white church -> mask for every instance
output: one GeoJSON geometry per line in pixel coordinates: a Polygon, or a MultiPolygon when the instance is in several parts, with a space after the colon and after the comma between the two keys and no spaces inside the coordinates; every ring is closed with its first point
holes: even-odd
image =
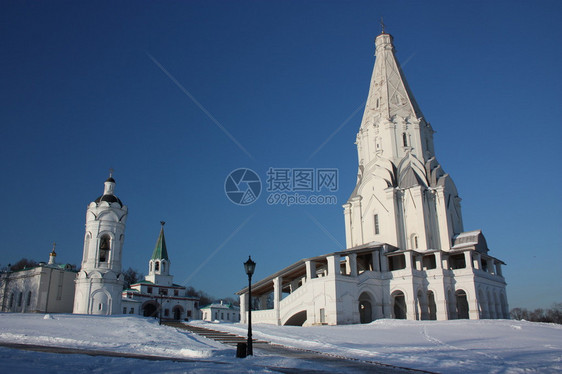
{"type": "MultiPolygon", "coordinates": [[[[383,31],[375,40],[376,58],[365,109],[356,140],[359,163],[356,186],[344,207],[346,250],[301,260],[252,285],[253,304],[259,307],[251,314],[254,322],[281,325],[298,325],[367,323],[380,318],[427,320],[509,318],[505,279],[502,274],[502,261],[490,255],[484,236],[480,230],[464,231],[460,200],[453,179],[442,169],[435,156],[432,127],[423,115],[414,98],[394,53],[393,37],[383,31]]],[[[239,291],[242,323],[247,322],[248,288],[239,291]]]]}
{"type": "Polygon", "coordinates": [[[161,229],[153,253],[149,261],[149,271],[144,280],[131,285],[130,288],[122,291],[122,302],[123,314],[133,314],[142,315],[148,317],[154,317],[158,316],[164,319],[183,320],[187,321],[200,318],[199,297],[189,296],[186,287],[173,283],[173,277],[170,273],[170,267],[171,263],[168,254],[164,232],[164,226],[165,222],[161,221],[161,229]]]}
{"type": "Polygon", "coordinates": [[[161,229],[152,255],[149,261],[149,272],[143,281],[131,285],[129,289],[123,290],[124,278],[122,272],[122,253],[128,209],[115,194],[115,181],[111,175],[104,183],[104,193],[88,205],[86,216],[86,224],[82,263],[81,268],[76,276],[73,313],[78,314],[112,315],[117,314],[134,314],[148,316],[157,316],[163,319],[188,320],[200,318],[198,297],[188,296],[186,287],[173,283],[173,277],[170,273],[170,264],[164,233],[164,222],[161,222],[161,229]]]}
{"type": "Polygon", "coordinates": [[[114,193],[115,181],[111,176],[104,182],[104,191],[102,195],[88,205],[86,216],[86,228],[81,268],[76,277],[74,304],[73,313],[82,314],[108,315],[121,313],[121,295],[124,283],[121,260],[128,209],[114,193]]]}

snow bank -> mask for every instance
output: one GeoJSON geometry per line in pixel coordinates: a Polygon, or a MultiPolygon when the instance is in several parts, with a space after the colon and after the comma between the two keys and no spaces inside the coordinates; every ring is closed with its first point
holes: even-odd
{"type": "MultiPolygon", "coordinates": [[[[522,321],[498,320],[413,321],[395,320],[379,320],[367,325],[297,327],[254,324],[253,333],[255,338],[289,346],[317,351],[340,356],[444,373],[547,373],[562,372],[562,326],[522,321]]],[[[250,369],[256,372],[269,372],[272,367],[286,367],[329,371],[313,363],[256,352],[256,356],[242,360],[234,358],[235,349],[196,335],[165,326],[159,326],[156,320],[135,316],[113,316],[109,317],[63,314],[30,314],[0,313],[0,342],[46,345],[152,355],[180,358],[197,359],[199,363],[166,363],[164,372],[175,372],[184,365],[189,365],[189,370],[220,372],[241,372],[250,369]]],[[[41,372],[46,361],[60,368],[73,370],[80,368],[75,355],[60,355],[21,351],[1,348],[0,353],[0,367],[26,368],[31,372],[41,372]]],[[[118,362],[134,365],[135,373],[151,373],[156,365],[137,362],[142,360],[85,357],[78,362],[87,363],[92,367],[115,368],[118,362]]],[[[246,325],[196,321],[190,323],[246,336],[246,325]]]]}
{"type": "MultiPolygon", "coordinates": [[[[370,324],[364,325],[298,327],[287,326],[253,325],[253,337],[285,345],[348,357],[425,370],[452,373],[547,373],[562,372],[562,325],[505,320],[482,320],[426,321],[378,320],[370,324]]],[[[239,324],[213,324],[207,327],[244,335],[248,326],[239,324]]],[[[195,324],[205,324],[196,320],[195,324]]]]}
{"type": "Polygon", "coordinates": [[[200,339],[195,335],[178,332],[175,328],[158,325],[157,321],[136,316],[97,316],[58,314],[22,314],[0,313],[0,341],[25,344],[33,344],[63,347],[91,349],[185,358],[206,358],[224,353],[224,346],[200,339]]]}

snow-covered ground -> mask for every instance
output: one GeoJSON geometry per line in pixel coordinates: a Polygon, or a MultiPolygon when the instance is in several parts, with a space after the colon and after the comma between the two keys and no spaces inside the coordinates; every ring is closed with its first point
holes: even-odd
{"type": "MultiPolygon", "coordinates": [[[[414,321],[380,320],[367,325],[300,327],[282,327],[266,325],[253,325],[254,337],[285,345],[343,356],[432,371],[451,373],[469,372],[476,373],[535,373],[562,372],[562,326],[556,325],[504,320],[464,321],[414,321]]],[[[235,348],[165,326],[159,326],[156,320],[135,316],[120,316],[104,317],[62,314],[45,315],[0,313],[0,342],[43,345],[173,357],[197,362],[150,361],[134,359],[80,355],[66,355],[25,351],[0,347],[0,365],[2,372],[33,373],[39,372],[54,373],[65,371],[82,372],[143,373],[164,372],[168,373],[187,372],[203,373],[208,372],[271,372],[268,368],[279,367],[324,370],[315,365],[294,359],[257,353],[253,358],[235,359],[235,348]]],[[[239,324],[215,324],[196,321],[191,323],[244,335],[247,326],[239,324]]]]}
{"type": "MultiPolygon", "coordinates": [[[[259,324],[253,326],[253,334],[255,338],[294,347],[399,366],[445,373],[547,373],[562,372],[562,325],[505,320],[412,321],[383,319],[366,325],[322,326],[309,327],[275,326],[259,324]]],[[[203,322],[192,322],[207,327],[243,335],[247,325],[235,324],[218,324],[210,325],[203,322]]]]}

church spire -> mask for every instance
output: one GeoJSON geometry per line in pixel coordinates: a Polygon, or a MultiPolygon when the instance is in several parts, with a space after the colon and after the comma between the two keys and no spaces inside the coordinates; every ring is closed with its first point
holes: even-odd
{"type": "Polygon", "coordinates": [[[164,234],[164,228],[165,222],[161,220],[161,228],[155,248],[149,262],[149,273],[144,279],[157,285],[171,286],[173,278],[169,273],[170,265],[164,234]]]}
{"type": "Polygon", "coordinates": [[[162,221],[161,222],[161,228],[159,236],[155,247],[151,258],[153,260],[165,260],[169,261],[166,245],[164,234],[164,230],[163,228],[166,222],[162,221]]]}
{"type": "Polygon", "coordinates": [[[381,19],[381,27],[383,32],[375,38],[376,56],[363,116],[356,143],[358,148],[359,164],[359,179],[367,167],[374,167],[374,161],[383,159],[391,161],[397,166],[407,156],[411,155],[417,158],[422,164],[434,157],[433,144],[433,131],[429,123],[425,121],[422,113],[416,102],[398,62],[394,52],[393,37],[386,32],[386,28],[381,19]]]}
{"type": "Polygon", "coordinates": [[[362,123],[371,122],[378,119],[390,119],[396,115],[406,118],[412,117],[416,119],[422,117],[422,114],[407,83],[407,82],[394,53],[393,38],[390,34],[386,33],[384,24],[381,18],[381,24],[382,32],[375,40],[376,51],[375,53],[376,59],[373,71],[369,92],[362,123]]]}

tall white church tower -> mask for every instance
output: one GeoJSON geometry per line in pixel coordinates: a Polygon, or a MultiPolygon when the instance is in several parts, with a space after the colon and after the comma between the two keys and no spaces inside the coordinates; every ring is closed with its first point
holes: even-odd
{"type": "Polygon", "coordinates": [[[358,151],[359,167],[356,187],[344,207],[347,249],[372,242],[388,243],[398,248],[420,250],[431,249],[450,250],[454,236],[463,232],[463,225],[459,197],[453,181],[443,170],[435,158],[432,127],[424,118],[405,79],[395,56],[392,36],[384,32],[376,38],[376,58],[363,118],[356,140],[358,151]]]}
{"type": "MultiPolygon", "coordinates": [[[[509,318],[505,279],[502,274],[503,261],[490,255],[482,230],[464,232],[459,196],[455,185],[436,160],[433,141],[434,131],[416,103],[395,56],[392,36],[383,31],[375,40],[376,58],[363,118],[356,139],[359,164],[356,186],[344,207],[346,250],[301,260],[252,285],[253,296],[263,300],[274,299],[273,309],[256,315],[258,322],[291,325],[367,323],[380,318],[427,320],[509,318]]],[[[242,322],[246,320],[245,308],[247,304],[249,288],[237,292],[241,296],[242,322]]]]}
{"type": "Polygon", "coordinates": [[[122,265],[121,261],[125,227],[128,210],[114,193],[115,181],[111,176],[104,182],[104,191],[102,195],[88,205],[86,216],[86,225],[82,264],[76,279],[75,295],[73,313],[84,314],[108,315],[121,313],[121,296],[123,285],[122,265]]]}

